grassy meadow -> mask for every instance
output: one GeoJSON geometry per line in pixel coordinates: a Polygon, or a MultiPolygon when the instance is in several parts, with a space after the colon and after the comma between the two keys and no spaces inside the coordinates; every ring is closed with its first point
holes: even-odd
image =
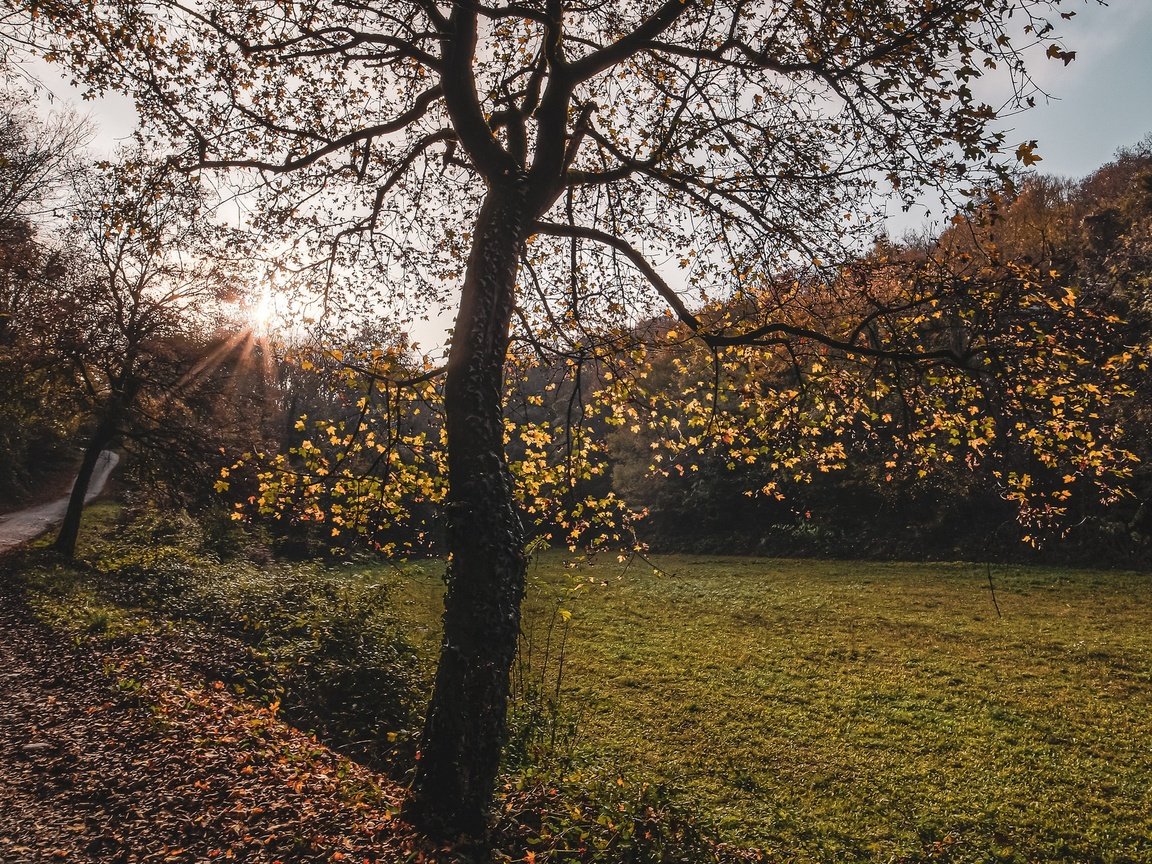
{"type": "MultiPolygon", "coordinates": [[[[877,563],[679,556],[621,563],[609,556],[584,561],[549,551],[533,560],[524,627],[526,648],[516,675],[520,694],[532,683],[547,697],[559,696],[559,710],[533,719],[518,707],[512,731],[535,733],[535,760],[509,766],[511,773],[551,774],[571,789],[587,778],[618,778],[621,786],[659,785],[661,796],[682,802],[733,844],[765,848],[774,860],[804,862],[1044,862],[1138,864],[1152,860],[1152,575],[981,565],[877,563]]],[[[197,565],[189,552],[166,558],[152,545],[128,569],[111,545],[114,563],[91,568],[141,578],[140,561],[168,560],[155,584],[180,583],[151,604],[189,610],[192,617],[259,629],[259,643],[285,658],[342,651],[331,668],[342,674],[364,648],[347,623],[382,634],[375,644],[377,675],[346,675],[353,691],[400,679],[422,688],[436,653],[442,584],[439,561],[401,566],[352,562],[329,570],[310,565],[197,565]],[[363,608],[383,598],[425,672],[396,679],[387,629],[363,608]],[[273,647],[276,627],[293,630],[280,650],[273,647]],[[297,605],[281,614],[277,591],[297,605]]],[[[106,622],[107,583],[61,585],[42,573],[30,582],[50,620],[67,606],[106,622]]],[[[93,524],[110,528],[116,513],[97,511],[93,524]]],[[[297,677],[286,686],[313,687],[316,677],[297,677]]],[[[385,715],[370,706],[348,722],[385,715]]]]}
{"type": "MultiPolygon", "coordinates": [[[[998,616],[984,566],[674,557],[626,567],[608,558],[566,567],[561,556],[548,555],[534,565],[526,632],[534,641],[532,663],[548,686],[555,682],[563,619],[552,617],[556,603],[572,613],[563,647],[562,714],[576,723],[576,757],[618,771],[624,779],[666,783],[705,812],[733,842],[767,847],[786,861],[890,861],[894,860],[1152,862],[1152,578],[1145,574],[992,567],[998,616]],[[543,656],[552,625],[547,668],[543,656]]],[[[432,641],[439,580],[430,573],[407,583],[408,612],[432,641]]]]}

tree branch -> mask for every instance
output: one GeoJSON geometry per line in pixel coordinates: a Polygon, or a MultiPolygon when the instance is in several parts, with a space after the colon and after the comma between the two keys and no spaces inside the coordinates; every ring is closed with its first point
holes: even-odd
{"type": "Polygon", "coordinates": [[[447,371],[447,367],[437,367],[410,378],[399,379],[384,375],[354,362],[346,361],[341,361],[341,365],[358,373],[372,380],[398,387],[411,387],[434,379],[443,375],[447,371]]]}
{"type": "Polygon", "coordinates": [[[642,253],[618,236],[594,228],[551,222],[539,222],[534,225],[536,232],[563,237],[589,239],[611,247],[621,253],[639,270],[671,307],[682,321],[695,331],[700,329],[700,322],[688,309],[674,289],[664,280],[642,253]]]}
{"type": "Polygon", "coordinates": [[[256,159],[225,159],[217,160],[207,159],[202,155],[192,167],[193,170],[209,168],[249,168],[278,173],[287,173],[313,164],[326,156],[359,142],[400,131],[425,115],[432,104],[443,95],[442,87],[437,85],[419,95],[414,102],[412,107],[388,122],[357,130],[334,140],[300,157],[288,158],[279,163],[256,159]]]}
{"type": "Polygon", "coordinates": [[[652,15],[633,30],[618,40],[570,64],[567,68],[567,77],[574,83],[583,82],[631,57],[643,49],[646,43],[656,38],[667,30],[689,9],[695,7],[695,0],[666,0],[652,15]]]}
{"type": "Polygon", "coordinates": [[[477,41],[477,24],[475,11],[468,11],[466,3],[457,3],[448,22],[449,31],[442,43],[444,52],[441,79],[446,106],[459,140],[478,170],[489,180],[512,174],[518,167],[496,138],[484,114],[477,91],[473,63],[477,41]]]}
{"type": "MultiPolygon", "coordinates": [[[[787,344],[794,338],[807,339],[834,350],[839,350],[851,355],[907,362],[946,362],[962,369],[971,369],[969,363],[980,351],[974,348],[961,353],[950,349],[923,351],[881,348],[839,339],[819,331],[786,323],[772,323],[734,334],[707,332],[699,319],[691,313],[676,292],[641,253],[620,237],[597,229],[551,222],[538,222],[534,227],[537,232],[554,236],[583,238],[604,244],[623,254],[641,273],[669,305],[680,320],[692,330],[693,334],[711,348],[746,346],[766,347],[787,344]]],[[[853,336],[858,336],[861,331],[858,327],[853,336]]]]}

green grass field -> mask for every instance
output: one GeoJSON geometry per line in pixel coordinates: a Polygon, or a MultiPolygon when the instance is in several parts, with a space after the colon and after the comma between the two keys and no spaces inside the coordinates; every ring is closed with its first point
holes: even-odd
{"type": "MultiPolygon", "coordinates": [[[[659,558],[662,574],[636,562],[626,569],[609,559],[568,569],[552,554],[534,566],[526,629],[534,635],[537,668],[555,601],[573,613],[564,652],[563,705],[578,724],[579,759],[612,767],[628,780],[664,781],[718,823],[733,842],[762,845],[789,861],[1152,862],[1152,576],[1141,574],[993,567],[1001,618],[997,616],[983,566],[763,560],[707,557],[659,558]]],[[[405,606],[430,651],[434,645],[440,582],[430,569],[407,582],[405,606]]],[[[559,631],[554,631],[547,680],[553,680],[559,631]]]]}

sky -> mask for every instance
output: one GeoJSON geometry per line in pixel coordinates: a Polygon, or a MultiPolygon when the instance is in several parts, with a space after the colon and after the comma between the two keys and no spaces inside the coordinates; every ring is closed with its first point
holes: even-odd
{"type": "MultiPolygon", "coordinates": [[[[1103,6],[1096,0],[1063,0],[1061,10],[1076,13],[1071,20],[1059,23],[1064,50],[1076,51],[1076,59],[1068,65],[1036,55],[1031,62],[1035,82],[1049,95],[1038,95],[1036,107],[1004,121],[1013,146],[1035,139],[1038,143],[1036,151],[1043,159],[1035,166],[1040,172],[1074,178],[1082,177],[1111,160],[1118,148],[1134,145],[1152,132],[1152,0],[1110,0],[1103,6]]],[[[98,127],[94,150],[110,156],[118,143],[130,135],[136,118],[129,101],[119,97],[81,103],[75,90],[43,63],[33,63],[28,70],[43,81],[54,105],[70,104],[93,119],[98,127]]],[[[944,218],[938,205],[935,214],[920,206],[905,214],[894,208],[888,227],[888,235],[897,237],[908,231],[940,224],[944,218]]],[[[994,103],[994,90],[982,96],[994,103]]]]}
{"type": "Polygon", "coordinates": [[[1065,49],[1077,51],[1077,58],[1067,66],[1058,61],[1037,61],[1037,82],[1053,95],[1050,101],[1039,100],[1036,108],[1010,121],[1020,140],[1037,139],[1043,161],[1036,167],[1046,173],[1080,178],[1110,160],[1118,148],[1135,144],[1152,132],[1152,0],[1110,0],[1109,6],[1065,0],[1065,8],[1078,14],[1063,26],[1065,49]]]}
{"type": "MultiPolygon", "coordinates": [[[[1070,64],[1044,57],[1041,51],[1029,59],[1034,81],[1044,92],[1037,94],[1035,107],[1001,121],[1011,148],[1035,139],[1041,161],[1033,167],[1040,173],[1080,179],[1111,160],[1119,148],[1135,145],[1152,132],[1152,0],[1111,0],[1104,6],[1093,0],[1063,0],[1062,11],[1077,13],[1071,20],[1059,22],[1063,49],[1077,54],[1070,64]]],[[[938,228],[950,214],[942,214],[940,205],[929,200],[905,214],[894,205],[889,214],[888,234],[894,237],[926,227],[938,228]]],[[[999,97],[991,86],[979,95],[993,105],[1003,101],[1007,87],[999,97]]]]}
{"type": "MultiPolygon", "coordinates": [[[[1073,177],[1082,177],[1109,160],[1119,147],[1135,144],[1152,131],[1152,0],[1110,0],[1106,7],[1093,0],[1064,0],[1062,10],[1077,12],[1074,18],[1061,24],[1065,49],[1078,52],[1075,61],[1066,66],[1062,62],[1038,58],[1032,63],[1036,80],[1052,98],[1039,97],[1035,108],[1007,121],[1011,141],[1037,140],[1043,161],[1036,167],[1043,172],[1073,177]]],[[[130,134],[136,117],[127,99],[115,98],[86,103],[51,68],[37,62],[30,70],[42,79],[59,104],[73,104],[96,121],[100,129],[94,146],[103,153],[111,153],[118,142],[130,134]]]]}

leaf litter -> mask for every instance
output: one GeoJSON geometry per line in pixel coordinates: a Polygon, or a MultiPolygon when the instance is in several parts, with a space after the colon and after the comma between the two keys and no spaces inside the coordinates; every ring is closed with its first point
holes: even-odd
{"type": "Polygon", "coordinates": [[[49,862],[354,862],[358,864],[465,861],[461,854],[429,845],[396,817],[404,790],[393,782],[355,763],[278,719],[275,708],[246,703],[220,681],[205,681],[199,660],[205,649],[172,632],[134,634],[107,641],[68,641],[39,623],[13,585],[0,586],[0,850],[0,861],[10,864],[49,862]]]}

